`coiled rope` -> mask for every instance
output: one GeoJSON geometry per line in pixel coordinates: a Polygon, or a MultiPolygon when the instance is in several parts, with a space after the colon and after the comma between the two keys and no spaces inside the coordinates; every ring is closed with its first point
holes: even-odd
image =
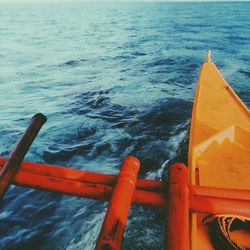
{"type": "Polygon", "coordinates": [[[232,232],[238,230],[244,230],[248,232],[250,232],[250,218],[245,217],[243,216],[226,214],[222,214],[220,215],[210,215],[204,218],[203,221],[204,225],[209,225],[210,236],[216,250],[250,250],[249,241],[250,243],[250,233],[249,236],[245,241],[241,239],[239,241],[233,237],[232,236],[232,232]]]}

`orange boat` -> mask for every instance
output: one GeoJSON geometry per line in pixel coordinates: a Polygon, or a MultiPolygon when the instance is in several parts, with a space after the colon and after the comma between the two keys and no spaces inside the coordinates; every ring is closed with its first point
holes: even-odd
{"type": "MultiPolygon", "coordinates": [[[[211,52],[208,52],[206,61],[203,65],[200,74],[193,107],[190,136],[188,157],[189,175],[190,184],[198,186],[212,187],[222,189],[250,190],[250,112],[233,90],[223,78],[216,66],[211,61],[211,52]]],[[[247,218],[237,218],[235,215],[214,215],[218,227],[224,227],[220,236],[214,238],[218,242],[220,237],[227,242],[224,248],[220,245],[219,249],[250,249],[250,232],[243,230],[233,230],[233,226],[228,223],[236,223],[235,228],[243,220],[247,221],[247,218]],[[238,244],[243,248],[236,248],[238,244]]],[[[190,227],[191,250],[211,250],[215,247],[211,242],[211,236],[217,232],[209,232],[209,227],[203,223],[207,220],[207,214],[201,213],[192,213],[190,227]]]]}

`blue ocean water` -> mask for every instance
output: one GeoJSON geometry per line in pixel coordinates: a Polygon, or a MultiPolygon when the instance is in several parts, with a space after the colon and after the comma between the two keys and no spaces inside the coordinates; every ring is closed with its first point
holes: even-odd
{"type": "MultiPolygon", "coordinates": [[[[248,106],[250,106],[250,89],[249,85],[250,71],[250,3],[140,3],[92,4],[88,3],[60,4],[0,4],[0,89],[2,96],[0,100],[0,156],[7,156],[17,140],[28,124],[29,119],[37,112],[42,112],[47,115],[48,120],[24,160],[60,165],[99,172],[118,174],[122,158],[130,154],[137,156],[141,161],[140,178],[164,179],[169,163],[178,160],[186,162],[189,125],[195,87],[200,67],[204,60],[207,48],[212,50],[213,58],[225,77],[248,106]]],[[[85,199],[11,186],[1,206],[0,215],[0,249],[16,249],[20,250],[53,249],[93,249],[107,208],[107,204],[85,199]]],[[[164,249],[164,237],[165,211],[134,206],[131,211],[123,243],[123,249],[164,249]]]]}

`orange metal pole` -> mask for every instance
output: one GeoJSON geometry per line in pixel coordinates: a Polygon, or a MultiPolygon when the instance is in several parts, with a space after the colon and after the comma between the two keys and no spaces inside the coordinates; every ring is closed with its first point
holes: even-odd
{"type": "MultiPolygon", "coordinates": [[[[75,196],[90,198],[103,201],[108,201],[112,195],[113,187],[111,186],[100,184],[89,183],[81,181],[77,181],[69,179],[46,176],[19,171],[15,176],[12,184],[22,186],[65,194],[75,196]]],[[[190,209],[194,212],[201,212],[217,214],[220,213],[233,213],[250,217],[250,201],[245,199],[239,199],[216,198],[199,195],[190,195],[190,209]]],[[[159,192],[140,190],[136,189],[133,196],[132,203],[136,205],[151,206],[151,207],[166,208],[167,206],[167,200],[164,194],[159,192]]],[[[242,191],[249,195],[250,191],[244,190],[238,190],[238,192],[242,191]]],[[[240,197],[244,198],[248,197],[240,197]]]]}
{"type": "MultiPolygon", "coordinates": [[[[99,200],[102,201],[109,201],[110,198],[114,189],[114,187],[102,184],[91,183],[69,179],[63,178],[52,177],[44,175],[37,174],[21,171],[19,171],[15,176],[12,183],[16,185],[21,186],[55,192],[63,194],[81,197],[99,200]]],[[[156,207],[166,207],[166,199],[164,194],[159,192],[142,190],[139,189],[134,192],[133,196],[132,203],[136,205],[140,205],[156,207]]]]}
{"type": "Polygon", "coordinates": [[[187,169],[185,165],[180,163],[176,163],[178,164],[174,164],[170,167],[169,174],[169,179],[168,202],[168,206],[167,223],[166,248],[169,250],[189,250],[189,190],[187,184],[187,169]]]}
{"type": "Polygon", "coordinates": [[[121,243],[123,236],[128,215],[131,204],[133,193],[135,189],[135,185],[140,163],[138,159],[130,156],[125,159],[121,168],[114,191],[113,192],[109,205],[102,227],[96,246],[96,250],[103,250],[107,249],[112,250],[119,250],[121,247],[121,243]]]}
{"type": "Polygon", "coordinates": [[[101,184],[96,184],[88,183],[77,181],[69,180],[58,178],[32,174],[30,173],[26,173],[18,172],[14,178],[14,184],[22,186],[29,187],[37,189],[41,189],[47,191],[57,192],[63,194],[81,197],[99,200],[102,201],[106,201],[110,199],[113,189],[113,187],[101,184]]]}
{"type": "Polygon", "coordinates": [[[139,205],[152,207],[161,208],[167,208],[167,200],[165,194],[159,193],[160,192],[155,192],[140,190],[135,190],[134,193],[132,201],[133,206],[134,205],[139,205]]]}
{"type": "MultiPolygon", "coordinates": [[[[86,178],[92,182],[85,182],[85,170],[69,169],[62,167],[45,165],[36,163],[23,163],[11,183],[17,185],[48,191],[57,192],[63,194],[88,198],[104,201],[109,201],[113,191],[113,186],[99,183],[99,178],[97,183],[94,182],[94,178],[86,178]]],[[[250,217],[250,190],[217,189],[216,188],[195,186],[189,186],[190,192],[190,209],[194,212],[201,212],[214,214],[223,213],[231,213],[250,217]]],[[[136,205],[151,206],[151,207],[166,208],[167,206],[167,200],[164,193],[161,191],[148,191],[147,188],[151,189],[152,186],[142,186],[142,189],[136,185],[136,189],[133,195],[132,203],[136,205]]],[[[5,158],[0,158],[0,166],[5,162],[5,158]]],[[[107,175],[107,181],[110,177],[118,178],[115,176],[107,175]]],[[[98,178],[102,176],[106,176],[105,174],[97,174],[98,178]]],[[[91,174],[95,177],[95,173],[88,172],[91,174]]],[[[162,182],[160,186],[165,186],[162,182]]],[[[159,181],[157,181],[157,186],[159,181]]]]}
{"type": "MultiPolygon", "coordinates": [[[[115,175],[96,173],[84,170],[75,169],[59,166],[49,165],[37,163],[29,162],[23,162],[20,167],[19,172],[22,173],[29,173],[46,176],[54,178],[59,178],[69,180],[79,181],[96,184],[102,184],[107,185],[114,186],[117,180],[117,176],[115,175]]],[[[159,191],[163,193],[165,189],[165,185],[163,182],[154,180],[148,180],[137,178],[136,188],[142,190],[155,191],[159,191]]],[[[0,157],[0,169],[6,163],[6,158],[0,157]]]]}

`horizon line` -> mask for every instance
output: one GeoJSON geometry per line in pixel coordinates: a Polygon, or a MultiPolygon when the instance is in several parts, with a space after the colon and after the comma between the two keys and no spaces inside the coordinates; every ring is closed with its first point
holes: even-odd
{"type": "Polygon", "coordinates": [[[223,3],[229,2],[231,3],[235,3],[250,2],[250,0],[155,0],[127,0],[0,0],[0,4],[4,3],[13,4],[31,3],[33,4],[40,3],[38,4],[47,3],[74,3],[223,3]]]}

